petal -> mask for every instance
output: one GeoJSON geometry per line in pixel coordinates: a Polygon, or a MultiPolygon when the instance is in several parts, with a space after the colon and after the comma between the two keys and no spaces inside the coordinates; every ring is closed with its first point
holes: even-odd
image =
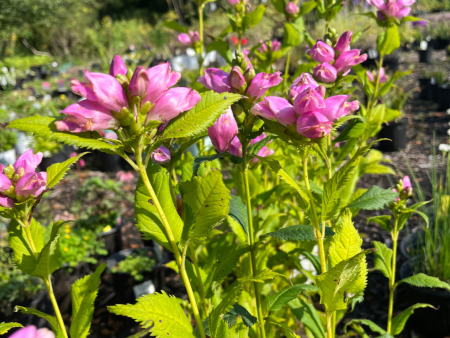
{"type": "Polygon", "coordinates": [[[198,82],[202,84],[207,88],[217,93],[232,92],[231,85],[229,81],[229,74],[222,70],[214,68],[210,68],[205,71],[205,75],[198,78],[198,82]]]}
{"type": "Polygon", "coordinates": [[[42,152],[38,152],[34,155],[32,148],[24,153],[18,158],[13,166],[16,171],[18,167],[23,167],[26,173],[30,172],[34,172],[36,168],[40,163],[41,162],[43,157],[43,153],[42,152]]]}
{"type": "Polygon", "coordinates": [[[108,109],[113,111],[120,112],[123,107],[128,107],[128,100],[124,90],[118,81],[113,77],[109,75],[98,73],[90,73],[86,71],[85,73],[87,77],[93,86],[93,90],[96,98],[96,100],[99,104],[108,109]]]}
{"type": "Polygon", "coordinates": [[[325,102],[325,108],[323,108],[317,111],[319,112],[328,119],[328,121],[334,122],[340,115],[346,101],[349,97],[348,95],[337,95],[328,98],[324,100],[325,102]]]}
{"type": "Polygon", "coordinates": [[[196,91],[189,88],[177,87],[168,90],[158,99],[153,108],[149,112],[147,117],[147,121],[152,120],[167,121],[175,117],[180,113],[188,110],[195,106],[201,99],[201,97],[196,91]]]}

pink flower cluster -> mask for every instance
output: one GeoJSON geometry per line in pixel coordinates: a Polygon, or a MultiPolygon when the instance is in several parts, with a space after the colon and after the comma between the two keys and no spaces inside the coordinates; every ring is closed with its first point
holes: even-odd
{"type": "Polygon", "coordinates": [[[73,92],[87,99],[66,107],[61,113],[68,115],[61,121],[55,122],[58,130],[78,133],[79,132],[107,129],[112,130],[118,129],[123,121],[130,117],[130,111],[134,111],[134,116],[137,122],[137,105],[141,107],[146,106],[150,109],[146,116],[146,123],[151,120],[157,120],[165,122],[175,117],[180,113],[190,109],[200,101],[201,97],[195,90],[180,87],[172,88],[180,78],[181,74],[171,71],[169,63],[161,64],[146,70],[142,67],[137,67],[129,82],[127,76],[127,68],[120,56],[116,55],[112,61],[109,75],[85,71],[86,83],[74,79],[71,83],[73,92]]]}
{"type": "Polygon", "coordinates": [[[346,76],[354,65],[364,62],[367,58],[367,54],[360,55],[360,50],[350,49],[350,45],[352,38],[352,33],[349,30],[340,36],[334,48],[323,41],[319,41],[311,48],[310,53],[311,57],[316,61],[322,63],[314,68],[314,76],[320,81],[324,83],[331,83],[336,81],[337,77],[342,75],[346,76]]]}
{"type": "Polygon", "coordinates": [[[325,88],[317,84],[310,74],[304,73],[294,81],[289,92],[288,100],[278,97],[266,97],[251,109],[252,113],[268,119],[275,119],[285,126],[289,126],[296,125],[296,129],[299,134],[311,139],[322,137],[331,133],[333,123],[339,118],[359,109],[359,101],[347,102],[349,95],[337,95],[324,99],[325,93],[325,88]]]}
{"type": "Polygon", "coordinates": [[[189,34],[183,33],[179,34],[177,38],[179,42],[187,46],[193,46],[193,45],[200,40],[200,36],[198,32],[196,31],[189,31],[189,34]]]}
{"type": "Polygon", "coordinates": [[[391,189],[395,192],[400,192],[400,197],[395,198],[397,203],[400,200],[405,200],[409,198],[412,194],[412,185],[409,177],[408,176],[404,176],[402,180],[401,179],[397,185],[397,189],[391,189]]]}
{"type": "Polygon", "coordinates": [[[262,54],[268,52],[272,53],[281,49],[281,44],[278,40],[274,39],[271,42],[265,43],[264,44],[262,40],[259,42],[263,44],[258,48],[258,51],[262,54]]]}
{"type": "Polygon", "coordinates": [[[388,20],[395,17],[396,19],[401,20],[409,14],[411,10],[410,6],[414,4],[416,0],[367,0],[367,3],[377,8],[377,16],[379,20],[388,20]]]}
{"type": "Polygon", "coordinates": [[[202,84],[207,88],[219,93],[230,92],[240,93],[247,96],[255,101],[263,96],[268,89],[281,83],[282,79],[279,72],[273,73],[274,74],[260,73],[256,74],[249,59],[245,56],[247,66],[246,70],[236,66],[233,67],[230,73],[214,68],[210,68],[205,71],[205,75],[199,77],[198,82],[202,84]]]}
{"type": "MultiPolygon", "coordinates": [[[[384,67],[381,67],[379,74],[379,83],[383,83],[387,81],[388,79],[387,75],[385,73],[384,67]]],[[[369,82],[375,82],[378,75],[378,71],[375,71],[375,73],[369,72],[371,71],[366,71],[367,77],[369,82]]]]}
{"type": "Polygon", "coordinates": [[[45,191],[47,184],[47,172],[42,172],[36,173],[35,170],[42,160],[43,154],[40,152],[33,154],[33,150],[28,150],[17,159],[14,165],[11,164],[6,167],[0,163],[0,205],[7,208],[13,208],[16,202],[22,202],[31,197],[37,197],[45,191]]]}

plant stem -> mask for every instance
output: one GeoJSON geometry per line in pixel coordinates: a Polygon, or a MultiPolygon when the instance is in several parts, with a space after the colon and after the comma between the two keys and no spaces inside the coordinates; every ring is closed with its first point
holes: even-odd
{"type": "Polygon", "coordinates": [[[174,254],[183,282],[186,288],[198,329],[201,338],[206,338],[200,315],[192,288],[185,268],[183,264],[183,261],[173,234],[167,219],[156,194],[150,182],[144,165],[142,162],[142,144],[139,143],[136,156],[139,173],[150,195],[152,201],[157,210],[166,233],[165,234],[174,254]]]}
{"type": "Polygon", "coordinates": [[[199,68],[199,71],[200,75],[203,75],[203,64],[204,44],[204,31],[203,18],[203,14],[204,4],[203,4],[198,7],[199,23],[200,46],[199,68]]]}
{"type": "Polygon", "coordinates": [[[333,338],[333,331],[332,322],[333,312],[326,310],[327,334],[327,338],[333,338]]]}
{"type": "Polygon", "coordinates": [[[283,90],[285,90],[287,86],[287,81],[289,77],[289,72],[291,56],[291,50],[289,50],[287,56],[285,69],[284,78],[283,86],[283,90]]]}
{"type": "MultiPolygon", "coordinates": [[[[254,249],[254,234],[252,212],[250,192],[248,177],[248,168],[247,151],[248,143],[247,139],[243,144],[242,150],[243,158],[244,179],[245,195],[247,210],[248,224],[249,222],[248,236],[249,252],[251,264],[250,267],[252,276],[255,276],[257,273],[256,260],[254,249]]],[[[258,283],[254,282],[253,284],[255,295],[257,311],[258,320],[260,324],[260,337],[265,338],[266,336],[264,325],[264,318],[262,310],[261,296],[258,283]]]]}
{"type": "Polygon", "coordinates": [[[396,257],[397,251],[398,235],[397,226],[399,218],[395,217],[394,228],[392,234],[391,233],[393,244],[392,267],[389,282],[389,306],[388,313],[387,332],[391,335],[392,325],[393,306],[394,300],[395,283],[396,269],[396,257]]]}
{"type": "Polygon", "coordinates": [[[199,286],[199,292],[205,317],[205,318],[208,317],[209,313],[208,309],[208,305],[206,301],[205,291],[203,281],[201,277],[199,266],[195,253],[195,251],[191,243],[189,243],[190,256],[196,270],[196,273],[199,286]]]}
{"type": "Polygon", "coordinates": [[[383,66],[383,63],[384,55],[380,55],[380,61],[378,66],[378,70],[376,78],[375,88],[374,91],[372,98],[370,101],[370,107],[368,117],[368,122],[372,121],[371,120],[372,114],[377,101],[378,96],[378,92],[380,83],[380,71],[383,66]]]}
{"type": "Polygon", "coordinates": [[[56,300],[53,290],[50,278],[50,276],[48,276],[48,277],[44,279],[44,282],[51,301],[55,312],[58,323],[63,334],[65,338],[69,338],[68,337],[63,319],[56,300]]]}

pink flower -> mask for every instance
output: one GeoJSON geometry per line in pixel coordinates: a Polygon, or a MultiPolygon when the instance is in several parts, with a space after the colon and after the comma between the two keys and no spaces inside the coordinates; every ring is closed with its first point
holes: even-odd
{"type": "Polygon", "coordinates": [[[179,42],[187,46],[191,46],[195,44],[196,42],[200,40],[200,37],[198,32],[196,31],[189,31],[189,34],[183,33],[179,34],[177,38],[179,42]]]}
{"type": "Polygon", "coordinates": [[[38,152],[34,154],[32,149],[30,149],[23,153],[16,161],[13,167],[16,171],[20,166],[24,169],[25,173],[34,172],[37,167],[41,162],[43,157],[43,153],[42,152],[38,152]]]}
{"type": "Polygon", "coordinates": [[[334,60],[335,53],[333,48],[324,42],[322,41],[318,41],[312,48],[310,52],[311,57],[316,61],[319,62],[330,62],[334,60]]]}
{"type": "Polygon", "coordinates": [[[283,81],[280,75],[280,71],[272,74],[262,73],[258,73],[253,79],[247,90],[247,95],[254,99],[258,99],[264,95],[269,88],[275,86],[279,84],[283,81]]]}
{"type": "Polygon", "coordinates": [[[332,129],[332,122],[328,120],[325,116],[318,112],[314,111],[311,111],[300,115],[297,121],[297,131],[299,134],[311,139],[313,139],[329,135],[332,129]]]}
{"type": "Polygon", "coordinates": [[[349,50],[344,52],[337,58],[335,62],[334,67],[339,74],[343,74],[349,71],[350,71],[351,67],[357,64],[364,62],[367,58],[367,54],[360,55],[360,50],[349,50]]]}
{"type": "Polygon", "coordinates": [[[148,89],[150,85],[150,79],[144,67],[140,66],[135,69],[135,70],[129,84],[129,89],[131,93],[132,97],[133,96],[143,97],[146,96],[148,89]]]}
{"type": "Polygon", "coordinates": [[[214,123],[211,127],[208,128],[208,134],[210,138],[212,143],[216,149],[219,153],[223,153],[227,151],[229,147],[230,143],[233,139],[238,133],[238,126],[236,122],[231,108],[228,108],[214,123]]]}
{"type": "Polygon", "coordinates": [[[154,163],[161,165],[169,163],[171,159],[171,154],[169,150],[165,147],[163,146],[161,146],[153,152],[151,156],[154,163]]]}
{"type": "MultiPolygon", "coordinates": [[[[259,52],[263,54],[264,53],[269,50],[270,52],[274,52],[280,50],[281,48],[281,44],[278,40],[274,39],[273,39],[270,44],[271,45],[270,50],[267,44],[268,43],[263,43],[258,49],[259,52]]],[[[261,40],[260,42],[262,42],[261,40]]]]}
{"type": "Polygon", "coordinates": [[[13,185],[8,177],[2,173],[0,173],[0,194],[5,194],[6,191],[10,190],[10,189],[13,185]]]}
{"type": "Polygon", "coordinates": [[[111,63],[109,71],[109,75],[115,77],[120,74],[126,76],[127,72],[127,68],[124,62],[120,56],[119,55],[115,55],[111,63]]]}
{"type": "Polygon", "coordinates": [[[351,31],[347,31],[343,33],[339,38],[334,49],[337,52],[341,53],[345,51],[349,50],[351,41],[352,41],[352,33],[351,31]]]}
{"type": "Polygon", "coordinates": [[[412,186],[410,179],[408,176],[404,176],[402,180],[403,185],[403,189],[407,188],[407,187],[411,188],[412,186]]]}
{"type": "MultiPolygon", "coordinates": [[[[234,5],[235,5],[239,4],[241,0],[226,0],[229,4],[234,5]]],[[[249,0],[242,0],[244,3],[248,1],[249,0]]]]}
{"type": "Polygon", "coordinates": [[[380,0],[367,0],[367,2],[377,8],[378,12],[377,13],[377,17],[381,20],[389,19],[393,17],[399,20],[401,20],[410,13],[411,9],[412,8],[408,7],[415,3],[415,0],[387,0],[387,2],[380,0]]]}
{"type": "Polygon", "coordinates": [[[40,194],[44,192],[47,184],[47,172],[42,172],[38,173],[30,172],[21,177],[17,183],[15,187],[15,193],[19,201],[23,201],[32,195],[35,197],[39,196],[40,194]]]}
{"type": "Polygon", "coordinates": [[[258,103],[251,109],[251,113],[255,115],[259,115],[268,119],[276,119],[277,121],[285,126],[296,124],[297,116],[293,106],[289,103],[286,99],[278,97],[265,97],[262,101],[258,103]]]}
{"type": "Polygon", "coordinates": [[[245,90],[246,81],[245,80],[244,76],[241,72],[239,67],[235,66],[234,66],[231,71],[229,77],[229,81],[232,88],[236,90],[236,92],[240,92],[241,90],[245,90]]]}
{"type": "Polygon", "coordinates": [[[150,85],[148,88],[147,94],[142,101],[143,103],[148,102],[151,104],[155,104],[160,97],[171,87],[175,85],[181,77],[181,73],[171,71],[170,65],[171,64],[167,62],[153,67],[148,69],[147,72],[150,81],[150,85]]]}
{"type": "Polygon", "coordinates": [[[337,77],[337,72],[335,68],[328,63],[326,62],[325,62],[315,67],[314,72],[314,76],[320,81],[324,83],[331,83],[335,81],[337,77]]]}
{"type": "MultiPolygon", "coordinates": [[[[381,66],[380,73],[379,83],[383,83],[387,81],[388,79],[388,78],[385,73],[384,67],[382,67],[381,66]]],[[[372,82],[376,81],[376,78],[378,74],[378,72],[375,72],[375,74],[369,71],[366,71],[367,76],[369,81],[372,82]]]]}
{"type": "Polygon", "coordinates": [[[302,93],[297,96],[294,101],[294,107],[297,113],[300,114],[312,111],[317,111],[318,109],[325,108],[325,102],[322,95],[318,93],[317,88],[313,89],[309,88],[302,93]]]}
{"type": "Polygon", "coordinates": [[[86,98],[91,101],[95,101],[100,105],[109,110],[120,112],[124,108],[128,108],[128,100],[124,90],[118,81],[113,76],[100,73],[92,73],[85,70],[85,75],[89,82],[90,83],[83,83],[76,80],[71,82],[73,92],[86,98]]]}
{"type": "Polygon", "coordinates": [[[55,334],[53,332],[46,328],[36,329],[36,327],[34,326],[27,326],[25,327],[20,329],[10,336],[10,338],[55,338],[55,334]]]}
{"type": "Polygon", "coordinates": [[[325,104],[325,107],[319,110],[316,110],[319,112],[323,115],[329,120],[327,121],[332,121],[332,122],[341,117],[348,114],[344,109],[344,105],[349,96],[347,95],[335,95],[337,96],[332,96],[324,100],[325,104]]]}
{"type": "Polygon", "coordinates": [[[199,77],[198,82],[202,84],[207,88],[217,93],[232,92],[231,85],[229,79],[229,74],[226,72],[219,69],[210,68],[205,71],[205,75],[199,77]]]}
{"type": "MultiPolygon", "coordinates": [[[[232,155],[240,157],[242,157],[242,146],[237,136],[230,143],[229,151],[232,155]]],[[[261,148],[257,155],[261,157],[271,156],[274,152],[274,151],[265,146],[265,147],[261,148]]],[[[250,145],[251,145],[264,139],[266,136],[265,134],[261,134],[261,135],[252,140],[251,139],[250,145]]],[[[258,159],[252,159],[252,163],[258,162],[258,159]]]]}
{"type": "Polygon", "coordinates": [[[297,14],[299,11],[299,7],[292,1],[288,3],[285,8],[286,13],[293,15],[297,14]]]}
{"type": "Polygon", "coordinates": [[[120,127],[120,123],[112,114],[109,110],[97,102],[88,100],[84,100],[71,105],[60,112],[67,115],[62,121],[56,121],[55,123],[58,130],[63,131],[68,131],[76,133],[87,131],[92,131],[106,129],[116,129],[120,127]]]}
{"type": "Polygon", "coordinates": [[[4,195],[0,194],[0,206],[7,208],[13,208],[15,205],[14,201],[10,198],[4,195]]]}
{"type": "Polygon", "coordinates": [[[302,73],[299,77],[295,79],[289,91],[288,98],[290,101],[294,100],[297,95],[302,93],[303,92],[307,89],[311,88],[314,89],[318,87],[318,84],[312,77],[309,73],[302,73]]]}
{"type": "Polygon", "coordinates": [[[124,183],[128,183],[132,181],[134,177],[132,172],[128,172],[121,171],[117,172],[116,176],[120,181],[124,183]]]}
{"type": "Polygon", "coordinates": [[[193,107],[201,100],[201,96],[194,90],[190,88],[180,87],[176,87],[168,90],[158,99],[153,107],[149,112],[146,119],[146,123],[151,120],[158,120],[162,122],[165,122],[179,115],[181,112],[190,110],[193,107]]]}

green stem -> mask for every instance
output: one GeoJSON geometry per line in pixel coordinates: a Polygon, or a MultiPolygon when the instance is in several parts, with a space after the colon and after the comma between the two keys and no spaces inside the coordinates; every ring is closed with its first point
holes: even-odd
{"type": "Polygon", "coordinates": [[[204,44],[204,31],[203,18],[203,14],[204,4],[203,4],[198,7],[199,23],[200,46],[200,50],[199,67],[199,71],[200,75],[203,75],[203,64],[204,44]]]}
{"type": "Polygon", "coordinates": [[[333,338],[333,331],[332,322],[333,312],[326,310],[326,318],[327,326],[326,324],[327,330],[327,338],[333,338]]]}
{"type": "MultiPolygon", "coordinates": [[[[248,166],[247,153],[248,141],[246,140],[243,144],[242,150],[243,158],[244,179],[245,195],[247,210],[247,215],[249,224],[248,235],[249,252],[251,265],[250,266],[252,276],[255,276],[257,273],[256,260],[254,249],[254,234],[251,201],[249,184],[248,175],[248,166]]],[[[257,311],[258,320],[260,324],[260,338],[266,338],[266,335],[264,325],[264,318],[262,309],[262,305],[260,292],[258,283],[254,282],[253,284],[255,295],[257,311]]]]}
{"type": "Polygon", "coordinates": [[[328,179],[329,181],[332,177],[332,155],[333,151],[332,144],[331,135],[330,133],[327,137],[328,151],[327,161],[328,175],[328,179]]]}
{"type": "Polygon", "coordinates": [[[370,123],[373,112],[375,106],[377,101],[379,88],[380,82],[380,71],[383,66],[383,63],[384,55],[380,55],[380,61],[378,67],[378,71],[377,73],[375,87],[373,95],[370,101],[369,100],[370,106],[368,117],[368,123],[369,121],[370,123]]]}
{"type": "Polygon", "coordinates": [[[392,320],[394,300],[395,283],[396,269],[396,259],[397,249],[398,237],[398,233],[397,229],[398,221],[397,217],[395,217],[394,228],[392,234],[393,247],[392,262],[392,266],[391,273],[389,281],[389,306],[388,313],[387,332],[391,335],[392,327],[392,320]]]}
{"type": "Polygon", "coordinates": [[[196,257],[194,248],[193,248],[192,244],[189,244],[190,256],[196,270],[196,273],[199,286],[199,292],[205,317],[205,318],[208,317],[209,313],[208,309],[208,305],[206,301],[205,291],[203,281],[201,277],[199,265],[196,257]]]}
{"type": "Polygon", "coordinates": [[[140,141],[137,151],[136,157],[137,161],[138,171],[155,207],[161,219],[166,234],[165,234],[174,254],[176,262],[179,268],[180,274],[187,291],[200,336],[202,338],[206,338],[200,314],[198,309],[193,291],[185,268],[183,264],[183,260],[178,249],[178,247],[168,221],[156,194],[150,182],[144,165],[142,162],[142,145],[140,141]]]}
{"type": "Polygon", "coordinates": [[[291,51],[290,49],[287,55],[285,70],[284,76],[283,89],[284,90],[286,89],[287,85],[287,81],[289,77],[289,72],[291,56],[291,51]]]}

